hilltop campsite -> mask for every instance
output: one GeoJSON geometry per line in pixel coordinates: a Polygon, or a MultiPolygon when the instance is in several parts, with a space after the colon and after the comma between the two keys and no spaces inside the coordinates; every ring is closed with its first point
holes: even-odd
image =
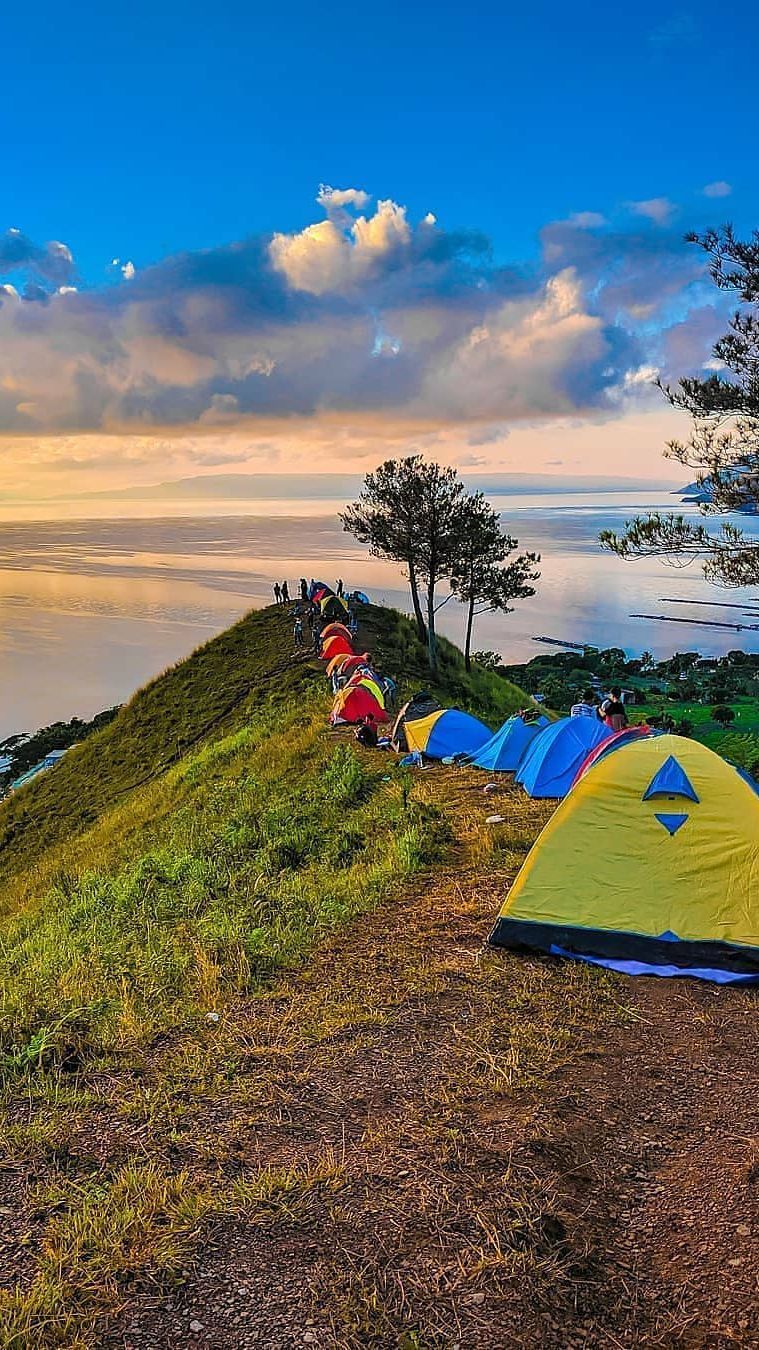
{"type": "Polygon", "coordinates": [[[759,177],[756,172],[757,4],[539,5],[165,3],[55,5],[6,5],[2,22],[3,202],[0,224],[0,1350],[759,1350],[759,177]]]}
{"type": "MultiPolygon", "coordinates": [[[[752,987],[739,982],[757,969],[757,938],[741,928],[747,894],[755,895],[758,797],[714,751],[683,752],[677,737],[642,738],[648,760],[636,770],[637,742],[601,757],[561,802],[529,794],[489,759],[530,702],[524,691],[441,642],[435,679],[412,625],[397,613],[359,602],[354,643],[377,691],[386,675],[399,685],[394,720],[418,688],[457,715],[435,754],[436,713],[421,738],[406,721],[409,752],[361,746],[352,723],[332,717],[334,664],[292,646],[292,614],[282,605],[255,613],[153,683],[56,766],[0,806],[3,924],[0,976],[5,1116],[1,1183],[8,1283],[0,1297],[4,1344],[445,1345],[672,1343],[696,1331],[704,1344],[745,1337],[754,1309],[754,1268],[748,1257],[755,1185],[752,987]],[[720,862],[695,840],[721,828],[746,860],[749,890],[734,867],[735,928],[714,930],[722,896],[705,891],[690,925],[691,880],[676,901],[663,893],[654,851],[673,845],[696,877],[720,862]],[[557,917],[562,939],[528,936],[530,922],[545,933],[547,884],[569,896],[564,868],[548,883],[553,843],[576,829],[581,902],[557,917]],[[644,842],[637,816],[603,823],[615,847],[601,858],[592,812],[620,810],[615,796],[603,802],[603,782],[626,794],[628,781],[653,834],[644,842]],[[628,849],[648,871],[633,882],[646,913],[603,912],[628,849]],[[648,929],[649,945],[605,952],[596,945],[599,926],[648,929]],[[715,826],[725,774],[742,814],[715,826]],[[631,980],[619,971],[634,957],[670,978],[631,980]],[[483,727],[479,747],[455,748],[472,724],[483,727]],[[567,921],[586,933],[567,961],[567,921]],[[592,896],[583,881],[606,868],[608,881],[592,896]],[[678,925],[682,951],[656,934],[678,925]],[[531,861],[545,825],[545,864],[531,861]],[[657,818],[693,817],[672,832],[657,818]],[[721,967],[693,980],[695,964],[721,967]]],[[[538,711],[525,753],[563,723],[538,711]]]]}

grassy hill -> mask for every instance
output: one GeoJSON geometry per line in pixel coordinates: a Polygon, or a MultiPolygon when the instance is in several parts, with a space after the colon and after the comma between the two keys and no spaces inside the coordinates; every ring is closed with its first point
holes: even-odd
{"type": "MultiPolygon", "coordinates": [[[[438,765],[411,776],[327,726],[329,699],[322,668],[292,652],[287,616],[273,609],[250,616],[139,693],[113,724],[1,809],[0,900],[0,1346],[7,1350],[154,1350],[159,1346],[328,1346],[338,1350],[502,1350],[502,1346],[745,1345],[756,1316],[750,1224],[757,1179],[756,1139],[747,1127],[755,1112],[755,993],[686,981],[634,980],[582,965],[481,949],[495,913],[553,803],[530,800],[505,774],[486,797],[482,771],[438,765]]],[[[497,723],[526,697],[494,673],[464,670],[460,655],[443,644],[438,695],[497,723]]],[[[406,691],[430,683],[413,629],[399,614],[369,609],[360,639],[406,691]]]]}
{"type": "MultiPolygon", "coordinates": [[[[299,960],[318,938],[369,906],[441,849],[446,829],[435,811],[409,798],[409,783],[389,757],[358,755],[347,736],[328,730],[329,697],[323,667],[292,651],[289,619],[275,607],[248,617],[140,691],[111,724],[68,755],[61,765],[0,806],[0,1041],[8,1074],[34,1061],[76,1063],[106,1047],[137,1044],[170,1022],[212,1010],[228,994],[262,985],[277,967],[299,960]]],[[[442,643],[439,681],[432,685],[414,629],[400,613],[369,607],[360,636],[381,669],[399,679],[402,693],[426,684],[445,702],[467,707],[495,725],[526,700],[522,692],[487,670],[465,671],[457,649],[442,643]]]]}

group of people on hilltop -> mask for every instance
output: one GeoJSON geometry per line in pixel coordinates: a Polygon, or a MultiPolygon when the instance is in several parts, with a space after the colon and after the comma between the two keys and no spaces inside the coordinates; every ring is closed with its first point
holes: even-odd
{"type": "MultiPolygon", "coordinates": [[[[296,650],[312,649],[315,655],[319,656],[321,649],[321,635],[326,623],[319,606],[309,598],[310,590],[307,580],[302,577],[299,582],[297,599],[293,600],[290,594],[288,582],[275,582],[272,587],[276,604],[290,608],[293,621],[293,643],[296,650]]],[[[357,632],[358,624],[352,610],[348,609],[344,621],[345,625],[353,635],[357,632]]],[[[341,578],[337,580],[335,593],[340,599],[345,599],[344,583],[341,578]]]]}
{"type": "MultiPolygon", "coordinates": [[[[276,605],[288,605],[291,600],[288,581],[281,582],[275,581],[272,587],[276,605]]],[[[301,577],[299,583],[300,602],[309,603],[309,588],[306,579],[301,577]]],[[[344,585],[343,578],[338,578],[335,593],[340,598],[344,598],[344,585]]]]}
{"type": "Polygon", "coordinates": [[[604,698],[598,701],[592,688],[586,689],[583,693],[581,699],[570,708],[570,717],[595,717],[616,732],[624,729],[629,725],[620,687],[614,686],[604,698]]]}

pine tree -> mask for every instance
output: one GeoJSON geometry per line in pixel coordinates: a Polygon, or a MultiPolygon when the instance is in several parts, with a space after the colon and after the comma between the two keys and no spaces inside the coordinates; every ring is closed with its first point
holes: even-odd
{"type": "MultiPolygon", "coordinates": [[[[714,345],[713,355],[720,369],[706,378],[683,378],[675,389],[660,386],[669,403],[691,415],[694,427],[687,442],[671,441],[664,454],[693,469],[705,497],[701,510],[706,515],[736,511],[759,512],[759,230],[747,242],[737,239],[731,225],[699,235],[692,233],[686,237],[709,254],[711,276],[718,289],[736,294],[741,305],[730,321],[728,332],[714,345]]],[[[621,535],[605,530],[600,537],[602,545],[627,558],[660,555],[681,559],[700,558],[707,578],[726,585],[749,585],[759,583],[759,544],[731,523],[725,523],[717,533],[674,513],[658,513],[631,521],[621,535]]]]}

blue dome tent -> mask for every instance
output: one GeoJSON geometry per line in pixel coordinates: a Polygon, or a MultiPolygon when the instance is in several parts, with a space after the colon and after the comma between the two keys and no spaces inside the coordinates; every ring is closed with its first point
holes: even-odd
{"type": "Polygon", "coordinates": [[[471,715],[456,709],[437,710],[424,718],[405,721],[405,735],[409,751],[418,751],[430,758],[443,759],[456,755],[473,755],[483,744],[491,739],[492,733],[488,727],[471,715]]]}
{"type": "Polygon", "coordinates": [[[509,718],[485,745],[481,747],[473,757],[472,762],[474,766],[493,771],[514,772],[528,749],[541,732],[551,724],[544,714],[533,720],[526,720],[518,714],[509,718]]]}
{"type": "Polygon", "coordinates": [[[595,717],[565,717],[546,728],[533,740],[517,770],[516,780],[531,797],[562,798],[568,793],[579,768],[590,751],[613,734],[613,730],[595,717]]]}

